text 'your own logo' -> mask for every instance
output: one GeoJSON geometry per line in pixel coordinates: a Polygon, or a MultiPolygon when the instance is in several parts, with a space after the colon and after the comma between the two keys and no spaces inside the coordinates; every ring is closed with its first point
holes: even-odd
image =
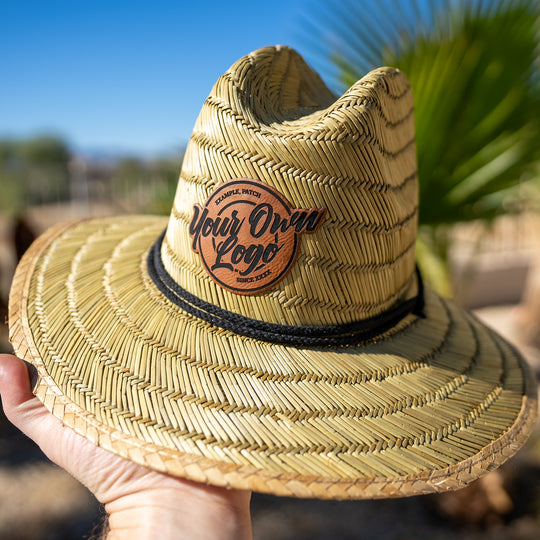
{"type": "Polygon", "coordinates": [[[294,209],[283,196],[273,188],[258,180],[248,179],[233,179],[219,186],[210,196],[203,207],[195,204],[189,230],[192,241],[192,249],[199,254],[208,273],[223,288],[241,294],[255,294],[272,286],[284,277],[293,265],[298,250],[300,235],[304,233],[314,233],[324,219],[325,209],[294,209]]]}

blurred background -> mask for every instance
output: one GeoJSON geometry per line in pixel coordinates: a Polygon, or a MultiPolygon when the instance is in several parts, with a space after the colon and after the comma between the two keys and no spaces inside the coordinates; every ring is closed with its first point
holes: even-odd
{"type": "MultiPolygon", "coordinates": [[[[383,64],[398,67],[409,77],[414,93],[420,188],[420,222],[416,256],[424,276],[442,295],[451,296],[515,343],[539,375],[540,360],[540,3],[535,0],[279,0],[268,2],[123,2],[50,0],[46,2],[20,0],[2,6],[0,112],[0,352],[11,352],[7,336],[7,303],[11,279],[18,260],[35,237],[55,222],[71,218],[138,213],[169,213],[186,144],[199,110],[217,77],[239,58],[258,47],[283,43],[297,49],[338,94],[370,70],[383,64]]],[[[293,500],[253,495],[254,536],[258,539],[350,539],[375,537],[386,539],[536,539],[540,537],[540,441],[538,428],[526,447],[504,467],[458,493],[384,501],[332,502],[293,500]]],[[[88,537],[99,525],[103,512],[88,492],[67,474],[47,462],[38,449],[0,415],[0,539],[69,539],[88,537]]]]}

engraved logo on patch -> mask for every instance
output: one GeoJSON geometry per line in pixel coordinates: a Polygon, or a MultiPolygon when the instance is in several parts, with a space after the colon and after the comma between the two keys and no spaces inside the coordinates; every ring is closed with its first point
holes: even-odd
{"type": "Polygon", "coordinates": [[[273,286],[286,275],[293,265],[298,251],[301,234],[315,233],[325,217],[326,209],[295,209],[277,190],[258,180],[241,178],[228,181],[218,187],[209,197],[203,207],[195,203],[189,229],[192,242],[192,249],[199,254],[207,272],[221,287],[239,294],[256,294],[273,286]]]}

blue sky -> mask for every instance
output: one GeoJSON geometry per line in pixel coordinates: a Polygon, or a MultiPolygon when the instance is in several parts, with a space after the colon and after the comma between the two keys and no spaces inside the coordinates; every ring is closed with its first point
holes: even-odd
{"type": "Polygon", "coordinates": [[[186,143],[201,106],[218,76],[240,57],[262,46],[283,43],[294,47],[310,61],[309,51],[302,36],[301,21],[313,4],[310,0],[281,0],[244,2],[163,0],[145,1],[63,0],[29,1],[3,3],[0,20],[0,49],[2,53],[0,95],[0,137],[22,138],[40,133],[54,133],[63,137],[75,150],[135,153],[152,155],[174,151],[186,143]]]}

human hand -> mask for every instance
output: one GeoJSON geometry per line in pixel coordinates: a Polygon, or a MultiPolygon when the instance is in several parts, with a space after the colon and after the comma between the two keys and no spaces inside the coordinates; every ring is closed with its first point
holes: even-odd
{"type": "Polygon", "coordinates": [[[130,538],[239,539],[250,539],[252,535],[249,510],[250,492],[214,487],[174,477],[151,470],[119,457],[96,446],[76,433],[51,414],[32,393],[27,368],[23,361],[12,355],[0,354],[0,393],[5,414],[11,422],[37,443],[46,455],[55,463],[67,471],[87,487],[105,507],[109,517],[109,530],[107,538],[114,539],[130,538]]]}

